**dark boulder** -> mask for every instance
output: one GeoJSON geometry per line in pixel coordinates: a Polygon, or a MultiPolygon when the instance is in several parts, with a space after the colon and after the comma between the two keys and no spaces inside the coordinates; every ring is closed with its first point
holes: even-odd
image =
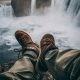
{"type": "Polygon", "coordinates": [[[36,0],[36,8],[39,9],[37,8],[42,8],[51,6],[51,4],[52,0],[36,0]]]}
{"type": "Polygon", "coordinates": [[[23,16],[28,16],[30,14],[31,10],[31,0],[12,0],[11,3],[14,13],[14,15],[18,17],[23,16]]]}

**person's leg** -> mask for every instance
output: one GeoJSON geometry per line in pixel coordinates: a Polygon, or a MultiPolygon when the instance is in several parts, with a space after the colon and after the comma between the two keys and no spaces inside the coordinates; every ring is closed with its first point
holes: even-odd
{"type": "Polygon", "coordinates": [[[52,35],[48,34],[46,34],[46,36],[45,34],[41,40],[41,53],[38,63],[40,71],[47,71],[47,70],[52,74],[55,79],[56,80],[79,80],[80,78],[80,74],[79,76],[80,72],[80,64],[79,66],[80,62],[80,50],[74,49],[68,49],[61,52],[60,53],[58,49],[55,45],[54,37],[52,35]],[[40,66],[41,65],[43,66],[40,66]]]}
{"type": "MultiPolygon", "coordinates": [[[[73,67],[71,67],[71,70],[69,72],[70,72],[70,80],[80,80],[80,56],[78,56],[72,63],[71,65],[73,65],[73,67]]],[[[80,51],[79,51],[80,52],[80,51]]],[[[79,54],[80,54],[80,53],[79,54]]]]}
{"type": "Polygon", "coordinates": [[[45,34],[42,38],[40,43],[41,47],[41,54],[38,61],[37,66],[38,70],[42,72],[50,71],[51,75],[52,74],[54,73],[53,66],[54,68],[54,63],[59,50],[58,49],[55,45],[55,41],[53,36],[50,34],[45,34]]]}
{"type": "Polygon", "coordinates": [[[38,45],[33,42],[30,36],[26,33],[22,31],[16,31],[15,36],[17,40],[22,47],[22,58],[17,61],[16,62],[12,68],[8,71],[4,73],[3,72],[0,76],[0,80],[26,80],[24,79],[29,80],[34,80],[35,78],[34,74],[35,76],[35,66],[37,59],[39,55],[39,49],[38,45]]]}

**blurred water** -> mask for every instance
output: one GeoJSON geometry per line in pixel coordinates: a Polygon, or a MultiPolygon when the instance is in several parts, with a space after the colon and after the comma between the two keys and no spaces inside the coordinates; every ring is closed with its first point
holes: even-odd
{"type": "Polygon", "coordinates": [[[12,10],[11,6],[7,6],[3,5],[0,7],[0,59],[4,59],[2,60],[0,60],[0,62],[4,62],[4,60],[6,61],[7,59],[7,61],[13,58],[13,59],[17,58],[17,54],[19,53],[14,53],[13,50],[15,48],[19,48],[21,47],[16,40],[14,36],[15,31],[18,30],[23,30],[30,34],[33,40],[34,41],[39,44],[40,44],[40,40],[43,35],[47,33],[49,33],[53,34],[53,37],[54,35],[56,41],[56,45],[62,50],[70,48],[73,48],[80,49],[80,40],[79,36],[80,32],[80,27],[79,27],[74,23],[79,23],[78,21],[80,18],[78,17],[80,13],[79,12],[75,18],[75,20],[73,20],[73,17],[69,14],[67,13],[71,11],[69,8],[68,12],[64,11],[65,5],[64,6],[65,0],[61,0],[63,1],[61,3],[60,0],[56,0],[56,2],[54,2],[54,0],[51,1],[53,1],[51,6],[50,8],[47,8],[44,10],[36,12],[35,7],[35,0],[34,0],[32,6],[32,14],[29,16],[22,17],[18,17],[18,18],[13,16],[12,14],[12,10]],[[13,55],[15,56],[12,56],[13,55]]]}
{"type": "Polygon", "coordinates": [[[0,17],[11,17],[12,15],[12,9],[10,5],[6,6],[8,5],[1,5],[0,10],[0,17]]]}

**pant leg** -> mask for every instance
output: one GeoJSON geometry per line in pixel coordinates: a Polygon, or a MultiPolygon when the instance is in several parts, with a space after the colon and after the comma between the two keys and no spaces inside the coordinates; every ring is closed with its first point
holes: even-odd
{"type": "Polygon", "coordinates": [[[35,64],[34,64],[36,61],[36,56],[35,52],[31,51],[27,51],[26,53],[25,51],[25,56],[17,61],[16,62],[9,71],[6,72],[1,74],[0,76],[0,80],[34,80],[35,76],[34,77],[35,73],[35,64]]]}
{"type": "MultiPolygon", "coordinates": [[[[36,64],[36,68],[39,73],[46,73],[46,71],[49,71],[51,74],[51,76],[54,72],[53,68],[55,59],[57,55],[59,50],[57,49],[51,50],[53,49],[49,50],[47,51],[49,52],[45,53],[47,55],[43,56],[46,58],[41,58],[41,55],[40,58],[36,64]]],[[[52,77],[54,78],[54,76],[52,77]]],[[[54,79],[54,80],[55,80],[56,79],[54,79]]]]}
{"type": "Polygon", "coordinates": [[[77,57],[73,63],[73,66],[71,70],[70,79],[71,80],[80,80],[80,55],[78,58],[77,57]]]}
{"type": "Polygon", "coordinates": [[[56,73],[55,66],[55,61],[56,57],[59,52],[59,50],[57,49],[53,49],[55,50],[51,50],[46,53],[45,58],[45,62],[47,66],[49,71],[51,74],[51,76],[52,74],[55,80],[56,80],[56,75],[55,77],[56,73]]]}
{"type": "Polygon", "coordinates": [[[80,54],[80,50],[73,49],[69,49],[69,50],[62,51],[61,53],[58,53],[57,49],[56,51],[54,50],[52,50],[48,52],[47,53],[45,56],[45,61],[47,65],[48,69],[52,75],[53,75],[56,80],[77,80],[77,77],[79,80],[78,76],[79,78],[80,70],[80,64],[79,66],[80,62],[80,56],[79,58],[80,54]],[[57,56],[55,55],[54,54],[54,53],[58,55],[57,56]]]}

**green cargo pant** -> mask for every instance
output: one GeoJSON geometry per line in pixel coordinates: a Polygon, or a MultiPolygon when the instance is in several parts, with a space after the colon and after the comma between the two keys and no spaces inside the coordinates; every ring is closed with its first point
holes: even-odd
{"type": "MultiPolygon", "coordinates": [[[[44,61],[40,62],[39,60],[37,63],[38,66],[37,66],[35,70],[35,64],[33,64],[37,61],[36,60],[35,58],[31,58],[31,56],[28,56],[29,55],[23,57],[23,58],[17,61],[16,62],[12,68],[8,71],[0,75],[0,80],[37,80],[36,77],[36,72],[35,72],[37,68],[37,72],[38,72],[40,68],[40,71],[42,67],[43,69],[41,70],[46,69],[43,71],[47,71],[48,70],[53,76],[55,80],[80,80],[80,50],[77,50],[71,49],[60,52],[59,53],[58,49],[54,49],[56,50],[50,50],[47,52],[46,52],[45,56],[44,61]]],[[[33,53],[33,56],[37,57],[36,56],[34,53],[35,52],[30,52],[26,52],[26,54],[30,54],[31,53],[32,56],[32,53],[33,53]]]]}
{"type": "Polygon", "coordinates": [[[58,50],[51,50],[46,53],[45,57],[45,61],[49,71],[53,76],[55,79],[56,80],[80,80],[80,50],[73,49],[69,49],[61,52],[58,52],[58,50]]]}
{"type": "Polygon", "coordinates": [[[17,61],[15,63],[9,71],[5,72],[0,75],[0,80],[36,80],[35,77],[36,73],[35,75],[36,71],[35,73],[36,69],[35,71],[35,65],[37,58],[37,56],[34,51],[26,51],[25,54],[25,56],[17,61]]]}

